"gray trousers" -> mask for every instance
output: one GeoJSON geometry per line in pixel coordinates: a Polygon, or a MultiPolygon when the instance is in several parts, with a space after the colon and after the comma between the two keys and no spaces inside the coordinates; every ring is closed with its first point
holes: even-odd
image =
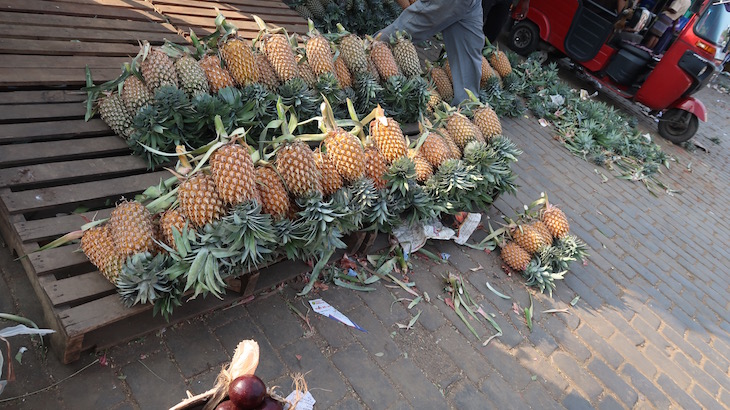
{"type": "Polygon", "coordinates": [[[480,85],[482,56],[481,51],[485,43],[485,38],[483,32],[483,15],[481,0],[419,0],[403,11],[399,17],[389,26],[380,31],[382,40],[386,40],[397,31],[404,30],[412,36],[414,42],[423,41],[428,39],[438,32],[442,32],[453,80],[455,99],[451,102],[455,105],[468,98],[465,88],[477,94],[480,85]]]}

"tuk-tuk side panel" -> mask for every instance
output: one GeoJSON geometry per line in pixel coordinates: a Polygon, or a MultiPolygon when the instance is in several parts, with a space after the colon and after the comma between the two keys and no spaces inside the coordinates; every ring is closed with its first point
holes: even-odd
{"type": "Polygon", "coordinates": [[[579,4],[577,0],[532,0],[528,11],[527,18],[538,26],[541,39],[558,49],[565,54],[564,44],[564,40],[572,22],[572,17],[575,13],[579,4]]]}

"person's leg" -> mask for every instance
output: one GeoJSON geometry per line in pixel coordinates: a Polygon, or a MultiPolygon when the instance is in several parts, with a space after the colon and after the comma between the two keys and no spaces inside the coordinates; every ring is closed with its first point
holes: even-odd
{"type": "MultiPolygon", "coordinates": [[[[392,24],[381,30],[378,34],[383,41],[387,41],[395,32],[403,30],[407,32],[411,35],[413,42],[425,41],[432,37],[436,32],[441,32],[465,16],[472,3],[478,3],[478,0],[421,0],[413,4],[402,12],[399,16],[392,24]]],[[[477,25],[481,28],[482,22],[477,25]]]]}
{"type": "Polygon", "coordinates": [[[481,52],[484,46],[483,19],[480,1],[475,0],[469,7],[467,12],[461,20],[442,30],[447,53],[451,69],[455,96],[452,102],[455,105],[468,98],[464,88],[468,89],[476,94],[479,90],[481,75],[481,52]]]}
{"type": "Polygon", "coordinates": [[[484,19],[484,26],[483,31],[490,43],[494,43],[501,33],[509,19],[510,4],[504,2],[500,2],[493,5],[490,10],[484,9],[485,14],[484,19]]]}

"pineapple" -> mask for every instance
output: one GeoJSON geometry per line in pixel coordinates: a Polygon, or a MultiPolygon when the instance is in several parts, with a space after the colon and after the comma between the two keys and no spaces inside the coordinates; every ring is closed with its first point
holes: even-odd
{"type": "Polygon", "coordinates": [[[433,133],[428,133],[420,148],[420,152],[423,156],[434,168],[438,168],[445,160],[451,158],[451,150],[443,138],[433,133]]]}
{"type": "Polygon", "coordinates": [[[380,76],[384,80],[386,80],[392,76],[401,75],[400,70],[390,49],[383,41],[373,41],[370,52],[370,56],[380,76]]]}
{"type": "Polygon", "coordinates": [[[453,79],[449,61],[448,61],[447,57],[443,62],[443,64],[442,68],[446,74],[449,80],[449,82],[453,84],[453,79]]]}
{"type": "Polygon", "coordinates": [[[429,91],[429,99],[427,105],[427,109],[429,112],[433,112],[443,101],[440,95],[436,89],[430,86],[429,91]]]}
{"type": "Polygon", "coordinates": [[[210,170],[216,185],[220,198],[225,204],[234,206],[249,200],[257,199],[258,195],[255,182],[254,167],[248,147],[245,143],[229,143],[217,149],[210,157],[210,170]]]}
{"type": "Polygon", "coordinates": [[[489,56],[489,62],[496,72],[503,78],[508,75],[512,72],[512,68],[510,64],[509,60],[504,52],[496,48],[489,56]]]}
{"type": "Polygon", "coordinates": [[[479,140],[481,135],[478,130],[467,117],[460,113],[456,112],[449,116],[447,122],[447,129],[448,133],[461,150],[472,140],[479,140]]]}
{"type": "Polygon", "coordinates": [[[511,235],[514,242],[531,255],[536,253],[541,247],[548,245],[545,240],[545,239],[538,230],[529,225],[522,225],[512,230],[511,235]]]}
{"type": "Polygon", "coordinates": [[[352,182],[362,177],[365,173],[365,152],[359,139],[340,128],[329,131],[324,143],[328,154],[337,171],[345,181],[352,182]]]}
{"type": "Polygon", "coordinates": [[[287,36],[281,33],[275,34],[266,34],[263,38],[263,51],[276,72],[278,77],[282,82],[286,82],[294,78],[299,76],[296,57],[292,49],[287,36]]]}
{"type": "Polygon", "coordinates": [[[378,81],[376,82],[381,82],[382,80],[377,68],[370,55],[368,55],[368,70],[373,77],[378,81]]]}
{"type": "Polygon", "coordinates": [[[258,73],[258,80],[269,92],[276,92],[280,84],[276,73],[265,55],[258,51],[254,52],[255,65],[258,73]]]}
{"type": "Polygon", "coordinates": [[[178,79],[172,59],[164,52],[159,48],[155,47],[151,47],[149,43],[145,41],[142,47],[142,61],[140,65],[140,71],[147,86],[153,94],[159,88],[164,85],[178,86],[178,79]]]}
{"type": "Polygon", "coordinates": [[[383,176],[384,176],[387,170],[387,164],[385,159],[378,149],[374,146],[369,146],[365,149],[366,161],[365,159],[366,169],[366,176],[371,179],[372,179],[376,188],[381,189],[385,187],[386,181],[383,176]]]}
{"type": "Polygon", "coordinates": [[[407,147],[405,138],[398,122],[389,117],[385,117],[382,108],[376,107],[376,114],[375,118],[370,124],[370,135],[375,145],[389,164],[406,155],[406,151],[407,147]]]}
{"type": "Polygon", "coordinates": [[[168,274],[168,269],[171,265],[169,256],[162,254],[153,255],[152,253],[147,252],[136,254],[126,260],[115,282],[117,290],[126,308],[138,304],[155,303],[172,293],[175,285],[168,274]]]}
{"type": "Polygon", "coordinates": [[[365,45],[361,38],[356,35],[345,32],[342,25],[338,24],[338,28],[343,35],[340,40],[339,47],[340,53],[350,72],[353,74],[368,72],[369,68],[368,58],[365,50],[365,45]]]}
{"type": "Polygon", "coordinates": [[[203,94],[208,94],[210,89],[205,72],[197,60],[188,54],[184,54],[173,63],[178,77],[180,81],[180,86],[189,96],[194,97],[203,94]]]}
{"type": "Polygon", "coordinates": [[[234,87],[235,85],[234,79],[228,71],[222,67],[219,57],[214,55],[207,55],[201,59],[199,63],[205,74],[212,94],[217,94],[222,89],[228,87],[234,87]]]}
{"type": "Polygon", "coordinates": [[[407,154],[410,159],[414,162],[417,177],[417,181],[422,183],[424,182],[433,175],[433,167],[425,157],[420,152],[413,149],[409,149],[407,154]]]}
{"type": "Polygon", "coordinates": [[[315,18],[314,15],[306,5],[302,4],[299,4],[294,7],[295,11],[301,15],[304,19],[308,20],[312,20],[315,18]]]}
{"type": "Polygon", "coordinates": [[[487,140],[494,136],[503,134],[500,121],[495,111],[490,106],[483,106],[473,110],[473,115],[472,122],[477,126],[481,133],[487,140]]]}
{"type": "Polygon", "coordinates": [[[199,171],[181,183],[178,189],[178,199],[180,203],[180,209],[185,216],[197,227],[202,227],[209,223],[219,219],[225,214],[226,209],[224,203],[216,189],[215,182],[212,176],[199,171]]]}
{"type": "Polygon", "coordinates": [[[554,238],[562,238],[568,234],[569,230],[569,225],[566,217],[562,210],[548,203],[541,214],[541,220],[547,227],[554,238]]]}
{"type": "Polygon", "coordinates": [[[285,187],[277,171],[271,166],[256,167],[256,181],[261,198],[262,208],[262,212],[270,214],[274,220],[280,220],[288,215],[290,208],[290,201],[285,187]]]}
{"type": "Polygon", "coordinates": [[[395,60],[405,76],[409,78],[415,76],[421,76],[422,72],[417,52],[415,47],[411,41],[410,35],[404,31],[399,31],[395,33],[395,37],[391,39],[392,50],[395,60]]]}
{"type": "Polygon", "coordinates": [[[553,243],[553,237],[546,225],[542,221],[538,220],[531,223],[530,226],[539,233],[542,238],[542,241],[548,245],[546,246],[551,246],[553,243]]]}
{"type": "Polygon", "coordinates": [[[279,172],[290,192],[294,197],[301,197],[316,192],[322,192],[322,187],[320,181],[321,176],[317,167],[314,152],[303,142],[298,140],[281,146],[276,153],[276,166],[279,172]]]}
{"type": "Polygon", "coordinates": [[[128,113],[133,117],[135,116],[139,109],[151,102],[153,97],[152,94],[142,80],[135,75],[131,75],[124,80],[121,93],[121,97],[128,113]]]}
{"type": "Polygon", "coordinates": [[[436,131],[441,134],[442,138],[447,145],[449,149],[450,155],[449,157],[455,159],[460,159],[462,155],[462,151],[459,147],[451,137],[447,130],[443,128],[440,128],[436,131]]]}
{"type": "Polygon", "coordinates": [[[164,243],[174,249],[176,249],[173,232],[173,228],[177,229],[178,233],[182,233],[186,224],[186,220],[183,214],[178,208],[165,210],[160,216],[159,225],[161,232],[161,238],[164,243]]]}
{"type": "Polygon", "coordinates": [[[525,271],[532,258],[529,253],[514,242],[508,242],[501,250],[501,256],[505,263],[511,268],[517,271],[525,271]]]}
{"type": "Polygon", "coordinates": [[[317,78],[314,73],[310,65],[306,59],[301,59],[298,64],[298,74],[310,88],[315,88],[317,82],[317,78]]]}
{"type": "Polygon", "coordinates": [[[326,14],[325,9],[322,3],[318,0],[305,0],[305,5],[309,10],[314,17],[315,18],[320,21],[324,19],[326,14]]]}
{"type": "Polygon", "coordinates": [[[256,66],[254,54],[250,46],[242,38],[228,38],[220,47],[220,52],[228,70],[234,79],[239,85],[244,86],[259,81],[258,72],[256,66]]]}
{"type": "Polygon", "coordinates": [[[121,96],[116,91],[101,98],[98,105],[98,109],[101,119],[119,136],[125,139],[129,138],[133,131],[133,119],[126,107],[121,96]]]}
{"type": "Polygon", "coordinates": [[[154,238],[155,240],[152,215],[148,209],[138,201],[130,201],[124,200],[118,204],[111,213],[109,220],[109,228],[118,254],[126,258],[135,253],[151,251],[155,248],[154,238]]]}
{"type": "Polygon", "coordinates": [[[325,73],[330,73],[334,72],[334,63],[332,53],[329,42],[316,29],[315,31],[313,23],[310,19],[309,24],[310,29],[309,34],[309,38],[305,45],[305,50],[307,59],[316,77],[318,77],[325,73]]]}
{"type": "Polygon", "coordinates": [[[115,248],[111,233],[110,227],[107,225],[95,226],[85,231],[81,239],[81,249],[87,257],[111,283],[114,283],[119,273],[124,262],[124,258],[118,254],[115,248]]]}
{"type": "Polygon", "coordinates": [[[451,102],[454,97],[454,92],[452,84],[449,78],[441,67],[433,67],[431,70],[431,77],[441,97],[444,101],[451,102]]]}
{"type": "Polygon", "coordinates": [[[484,56],[482,56],[481,73],[480,88],[485,88],[487,85],[490,78],[495,76],[499,77],[487,60],[484,56]]]}
{"type": "Polygon", "coordinates": [[[338,80],[338,82],[341,88],[349,88],[353,86],[353,81],[352,76],[343,58],[339,57],[334,62],[334,72],[338,80]]]}
{"type": "Polygon", "coordinates": [[[343,185],[343,180],[336,168],[332,160],[331,156],[326,153],[321,152],[318,148],[315,152],[315,156],[317,167],[320,171],[323,194],[326,196],[330,196],[340,189],[343,185]]]}

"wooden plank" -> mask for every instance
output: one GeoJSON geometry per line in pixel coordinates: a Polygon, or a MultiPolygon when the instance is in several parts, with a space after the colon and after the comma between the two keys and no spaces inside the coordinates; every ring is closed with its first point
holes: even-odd
{"type": "Polygon", "coordinates": [[[256,6],[257,7],[268,7],[280,9],[289,9],[288,5],[281,1],[255,0],[224,0],[225,3],[242,7],[256,6]]]}
{"type": "Polygon", "coordinates": [[[22,68],[28,68],[49,67],[69,69],[82,70],[88,65],[93,73],[95,69],[118,69],[121,74],[121,64],[132,61],[127,57],[114,56],[110,57],[74,56],[56,56],[34,55],[23,55],[5,54],[0,61],[0,68],[11,68],[15,69],[22,68]]]}
{"type": "MultiPolygon", "coordinates": [[[[41,187],[39,186],[58,185],[64,182],[74,182],[87,181],[91,179],[104,179],[121,175],[138,174],[147,170],[147,164],[142,158],[130,155],[123,156],[47,163],[4,169],[0,169],[0,186],[9,186],[15,189],[26,189],[30,186],[41,187]]],[[[116,139],[123,143],[122,139],[116,139]]]]}
{"type": "MultiPolygon", "coordinates": [[[[25,68],[20,70],[16,68],[0,68],[0,87],[15,87],[28,86],[32,87],[49,86],[57,86],[80,87],[85,86],[85,71],[81,68],[57,69],[35,68],[25,68]]],[[[92,72],[94,81],[97,85],[117,78],[120,73],[120,68],[114,69],[97,69],[92,72]]],[[[131,55],[124,59],[131,60],[131,55]]]]}
{"type": "MultiPolygon", "coordinates": [[[[104,326],[110,326],[114,323],[128,317],[133,316],[152,309],[152,305],[136,305],[129,308],[123,305],[118,295],[114,294],[65,310],[59,313],[59,318],[69,337],[84,334],[104,326]]],[[[151,315],[151,311],[146,313],[151,315]]]]}
{"type": "Polygon", "coordinates": [[[7,38],[0,42],[0,54],[20,54],[43,55],[74,55],[103,56],[127,56],[134,57],[139,51],[139,45],[117,43],[95,42],[79,42],[48,40],[41,41],[26,39],[7,38]]]}
{"type": "Polygon", "coordinates": [[[116,287],[97,271],[80,275],[58,280],[49,276],[40,277],[39,281],[43,287],[51,302],[55,306],[67,304],[76,304],[112,294],[116,293],[116,287]]]}
{"type": "Polygon", "coordinates": [[[39,26],[31,30],[20,25],[4,24],[0,26],[0,37],[7,39],[11,38],[24,39],[30,39],[34,41],[60,40],[71,41],[113,43],[123,43],[138,44],[138,41],[147,40],[154,45],[159,45],[163,44],[165,38],[175,41],[171,36],[166,33],[160,32],[149,33],[128,31],[124,30],[93,29],[81,27],[47,27],[39,26]]]}
{"type": "MultiPolygon", "coordinates": [[[[103,219],[108,218],[113,208],[106,208],[106,209],[78,214],[58,215],[54,217],[34,220],[24,220],[17,222],[13,225],[15,231],[23,243],[29,243],[53,240],[58,238],[68,233],[79,229],[87,221],[103,219]]],[[[30,252],[32,249],[26,249],[24,253],[30,252]]]]}
{"type": "Polygon", "coordinates": [[[272,21],[277,21],[302,24],[305,20],[302,16],[287,6],[286,8],[274,8],[267,6],[260,7],[248,5],[246,6],[234,5],[223,3],[198,1],[192,0],[182,0],[173,2],[163,1],[156,1],[155,4],[164,15],[171,14],[192,15],[196,16],[209,17],[213,19],[217,16],[216,8],[229,20],[234,16],[248,16],[257,15],[267,22],[272,21]]]}
{"type": "MultiPolygon", "coordinates": [[[[121,138],[116,135],[93,138],[88,138],[76,140],[67,140],[5,145],[0,150],[0,168],[27,166],[44,162],[66,160],[64,159],[97,157],[101,155],[107,156],[113,154],[123,155],[129,152],[128,144],[121,138]]],[[[19,168],[13,171],[7,170],[0,170],[0,186],[19,184],[31,181],[39,177],[36,173],[19,168]]],[[[64,178],[62,174],[58,176],[64,178]]]]}
{"type": "Polygon", "coordinates": [[[65,103],[45,104],[41,107],[34,105],[20,104],[6,107],[0,110],[0,122],[28,122],[34,120],[51,120],[72,117],[83,119],[85,114],[86,109],[85,105],[75,102],[73,103],[65,103]]]}
{"type": "Polygon", "coordinates": [[[72,244],[66,246],[30,253],[26,258],[32,266],[36,276],[51,275],[61,273],[71,276],[90,272],[95,269],[82,252],[77,252],[79,246],[72,244]]]}
{"type": "Polygon", "coordinates": [[[0,105],[30,104],[43,103],[80,102],[86,101],[87,95],[85,92],[73,90],[32,90],[30,91],[18,91],[0,92],[0,105]]]}
{"type": "Polygon", "coordinates": [[[2,10],[0,13],[0,23],[5,24],[19,24],[25,26],[29,31],[33,26],[52,27],[81,27],[114,30],[122,30],[138,32],[157,33],[155,32],[169,33],[174,36],[177,33],[174,27],[167,23],[161,22],[155,22],[147,20],[138,21],[92,16],[85,17],[80,16],[53,15],[34,13],[28,13],[10,12],[2,10]]]}
{"type": "Polygon", "coordinates": [[[140,8],[131,9],[123,7],[116,7],[94,4],[90,4],[80,7],[74,4],[52,1],[41,1],[37,0],[33,1],[21,0],[3,0],[3,10],[24,13],[34,13],[46,15],[59,15],[83,17],[105,17],[123,20],[152,21],[157,22],[164,22],[163,18],[152,9],[142,9],[144,5],[140,3],[140,8]]]}
{"type": "MultiPolygon", "coordinates": [[[[186,31],[189,26],[196,27],[204,27],[215,28],[213,19],[209,17],[204,17],[176,14],[165,12],[165,14],[170,20],[172,24],[186,31]]],[[[227,15],[227,20],[236,26],[240,32],[251,33],[258,33],[259,27],[251,17],[244,13],[237,13],[233,15],[227,15]]],[[[282,23],[277,25],[285,28],[290,33],[305,33],[309,30],[303,19],[299,21],[303,24],[282,23]]]]}
{"type": "Polygon", "coordinates": [[[169,177],[169,171],[161,171],[152,173],[110,179],[48,188],[33,189],[0,196],[6,205],[9,214],[23,213],[51,209],[62,205],[69,206],[81,204],[87,201],[102,200],[106,198],[112,198],[115,202],[122,196],[130,197],[142,191],[152,185],[158,184],[161,178],[169,177]]]}
{"type": "Polygon", "coordinates": [[[143,9],[149,11],[155,9],[152,5],[147,2],[143,0],[56,0],[56,2],[68,3],[74,5],[80,5],[84,6],[89,5],[99,5],[115,7],[120,7],[134,9],[143,9]]]}
{"type": "MultiPolygon", "coordinates": [[[[64,138],[68,137],[75,138],[80,138],[86,136],[96,136],[110,133],[110,129],[100,118],[94,118],[87,122],[80,120],[70,120],[26,123],[4,124],[0,124],[0,144],[6,143],[29,142],[41,139],[47,140],[64,138]]],[[[7,158],[4,154],[4,152],[0,152],[0,158],[7,158]]]]}

